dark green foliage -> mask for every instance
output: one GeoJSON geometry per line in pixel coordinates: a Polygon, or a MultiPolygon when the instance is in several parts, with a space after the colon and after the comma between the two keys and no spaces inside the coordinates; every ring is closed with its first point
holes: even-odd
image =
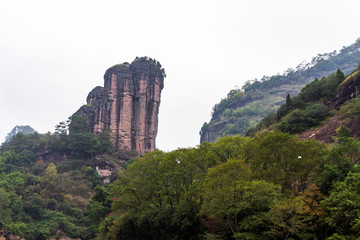
{"type": "Polygon", "coordinates": [[[339,182],[344,180],[347,175],[353,167],[355,162],[358,163],[360,156],[360,146],[359,142],[352,138],[346,137],[342,137],[342,141],[335,147],[330,150],[325,163],[321,168],[319,168],[320,173],[319,177],[315,181],[320,188],[323,193],[327,195],[331,189],[334,183],[339,182]]]}
{"type": "Polygon", "coordinates": [[[31,195],[33,196],[28,197],[28,199],[25,203],[24,208],[25,213],[30,216],[30,217],[36,221],[36,220],[40,220],[44,212],[45,204],[41,197],[39,195],[35,194],[31,195]]]}
{"type": "Polygon", "coordinates": [[[87,118],[84,117],[84,116],[76,114],[75,114],[69,119],[71,119],[71,123],[69,125],[69,135],[75,134],[78,133],[86,133],[90,132],[90,127],[87,118]]]}
{"type": "MultiPolygon", "coordinates": [[[[287,133],[276,131],[261,134],[252,139],[239,136],[225,137],[214,143],[204,143],[193,149],[180,149],[167,153],[156,151],[146,154],[141,158],[136,159],[128,168],[120,173],[119,179],[111,186],[112,212],[101,221],[97,239],[264,239],[325,239],[334,233],[345,234],[345,230],[333,228],[333,221],[341,212],[334,208],[340,204],[336,199],[334,190],[350,173],[357,174],[360,170],[352,165],[359,157],[359,143],[351,138],[335,147],[327,147],[315,141],[302,141],[287,133]],[[326,193],[333,194],[335,199],[328,204],[326,193]],[[316,182],[320,188],[312,183],[316,182]]],[[[353,226],[344,226],[353,235],[356,224],[353,220],[353,226]]],[[[350,212],[352,219],[356,219],[357,213],[350,212]]],[[[353,196],[358,196],[356,191],[353,196]]],[[[100,211],[100,207],[94,208],[100,211]]]]}
{"type": "MultiPolygon", "coordinates": [[[[68,160],[59,162],[45,162],[37,158],[40,149],[55,137],[50,135],[20,136],[2,146],[0,157],[0,215],[0,228],[29,239],[44,239],[55,238],[59,229],[71,238],[92,239],[215,239],[325,239],[334,234],[350,236],[357,236],[357,186],[355,177],[360,171],[353,162],[360,162],[360,142],[348,137],[348,131],[343,126],[338,132],[339,145],[325,146],[315,141],[300,141],[297,137],[278,131],[264,132],[251,139],[240,136],[225,137],[214,143],[202,143],[197,148],[180,149],[167,153],[157,150],[138,158],[120,172],[118,180],[107,188],[103,187],[97,173],[93,168],[83,165],[84,161],[79,158],[81,146],[88,140],[78,140],[78,146],[71,143],[69,139],[84,135],[90,139],[96,136],[88,132],[72,130],[70,135],[61,133],[70,146],[77,146],[77,154],[72,154],[68,160]],[[351,199],[352,209],[346,208],[344,198],[351,199]],[[320,188],[308,186],[315,182],[320,188]],[[89,195],[93,188],[93,196],[89,195]]],[[[327,114],[323,105],[318,103],[311,103],[300,109],[303,121],[296,124],[318,124],[327,114]]],[[[274,113],[261,121],[263,128],[272,125],[278,116],[274,113]]],[[[97,143],[82,149],[82,154],[95,154],[89,152],[97,143]]],[[[285,119],[298,111],[294,109],[285,119]]]]}
{"type": "Polygon", "coordinates": [[[286,104],[286,107],[290,108],[292,104],[290,94],[287,94],[286,101],[285,106],[286,104]]]}
{"type": "Polygon", "coordinates": [[[259,125],[260,129],[267,128],[276,122],[277,118],[277,114],[274,112],[272,112],[267,115],[261,120],[259,125]]]}
{"type": "Polygon", "coordinates": [[[72,150],[79,153],[83,153],[91,155],[92,154],[97,152],[97,149],[93,147],[98,145],[97,137],[91,133],[90,132],[86,133],[80,133],[82,132],[78,133],[73,133],[69,135],[69,145],[71,149],[72,150]]]}
{"type": "Polygon", "coordinates": [[[203,126],[202,126],[200,131],[199,134],[202,135],[202,133],[206,131],[207,130],[209,125],[207,124],[209,123],[204,122],[203,126]]]}
{"type": "Polygon", "coordinates": [[[281,105],[278,111],[278,120],[279,120],[290,112],[295,109],[303,109],[310,103],[321,101],[324,102],[335,96],[338,87],[344,79],[344,74],[338,69],[336,73],[329,76],[328,78],[324,77],[320,80],[316,78],[315,80],[308,84],[303,88],[299,94],[291,99],[287,99],[286,104],[281,105]]]}
{"type": "MultiPolygon", "coordinates": [[[[1,227],[6,231],[19,235],[28,239],[45,239],[55,235],[58,230],[61,230],[72,237],[79,237],[83,236],[83,229],[85,229],[85,221],[82,210],[73,207],[60,197],[49,199],[42,196],[57,196],[49,193],[54,190],[58,196],[59,194],[58,189],[54,188],[51,182],[43,177],[35,177],[28,173],[13,172],[8,174],[0,174],[0,191],[3,195],[0,198],[0,213],[3,214],[0,223],[1,227]]],[[[55,178],[51,181],[57,181],[55,178]]]]}
{"type": "Polygon", "coordinates": [[[5,142],[1,147],[1,151],[11,150],[17,153],[20,153],[25,150],[31,151],[35,152],[43,150],[45,146],[45,143],[42,136],[41,135],[37,133],[29,134],[25,135],[21,133],[20,133],[15,136],[14,136],[10,142],[5,142]]]}
{"type": "MultiPolygon", "coordinates": [[[[87,219],[84,215],[86,203],[93,188],[102,184],[96,169],[83,165],[90,160],[89,156],[110,151],[112,145],[107,130],[98,136],[91,133],[82,118],[74,117],[74,121],[70,128],[70,136],[68,129],[69,122],[60,123],[55,134],[18,134],[0,147],[0,229],[4,229],[8,233],[12,233],[27,239],[45,239],[54,238],[59,230],[63,232],[68,236],[74,238],[88,239],[94,236],[87,219]],[[51,162],[59,155],[70,159],[51,162]]],[[[110,200],[107,200],[107,209],[110,209],[110,200]]]]}
{"type": "Polygon", "coordinates": [[[343,125],[341,125],[339,129],[337,131],[337,136],[339,143],[347,142],[349,137],[350,137],[350,134],[347,128],[343,125]]]}
{"type": "Polygon", "coordinates": [[[312,127],[317,126],[328,116],[328,110],[326,106],[322,104],[315,103],[310,105],[303,110],[301,109],[296,109],[289,113],[281,122],[278,127],[278,129],[284,132],[288,132],[293,134],[302,132],[312,127]]]}
{"type": "Polygon", "coordinates": [[[69,148],[73,151],[79,154],[83,154],[91,156],[95,156],[95,155],[104,153],[110,151],[112,147],[110,140],[110,136],[109,131],[104,130],[100,135],[96,135],[91,132],[88,123],[87,119],[83,116],[74,114],[71,118],[71,122],[69,126],[69,134],[68,138],[69,144],[69,148]]]}
{"type": "Polygon", "coordinates": [[[325,222],[331,226],[333,230],[340,234],[345,235],[352,237],[351,239],[355,239],[359,237],[359,223],[360,217],[359,213],[360,209],[360,188],[359,184],[360,180],[360,172],[354,172],[348,174],[348,175],[343,182],[339,182],[335,184],[334,189],[330,193],[329,197],[322,201],[322,206],[326,209],[329,214],[325,219],[325,222]]]}
{"type": "MultiPolygon", "coordinates": [[[[320,81],[317,77],[314,81],[306,85],[301,91],[298,96],[291,98],[288,93],[285,104],[281,105],[277,112],[277,119],[275,120],[272,113],[268,114],[259,124],[249,129],[246,135],[249,136],[254,136],[257,131],[269,127],[277,122],[279,122],[276,127],[283,132],[288,132],[293,134],[302,132],[310,128],[320,125],[329,115],[327,107],[323,103],[334,97],[340,84],[344,81],[345,77],[343,72],[338,69],[336,73],[331,75],[327,78],[323,77],[320,81]],[[268,120],[272,118],[272,122],[268,120]],[[267,122],[270,124],[263,124],[267,122]]],[[[344,112],[350,112],[352,111],[347,109],[356,109],[356,107],[345,106],[342,110],[344,112]]],[[[353,99],[352,103],[356,101],[353,99]]]]}
{"type": "Polygon", "coordinates": [[[338,164],[334,164],[330,163],[324,165],[321,170],[321,174],[319,178],[316,181],[317,184],[321,189],[324,194],[328,194],[330,190],[335,182],[341,181],[345,178],[347,174],[351,169],[353,165],[353,163],[347,159],[339,159],[339,160],[338,164]]]}
{"type": "Polygon", "coordinates": [[[96,135],[95,135],[91,133],[74,133],[70,135],[69,136],[69,146],[71,150],[75,152],[80,154],[84,154],[92,156],[99,154],[101,154],[109,151],[112,147],[112,145],[108,137],[101,138],[103,137],[96,135]]]}
{"type": "Polygon", "coordinates": [[[89,201],[86,207],[86,212],[85,210],[87,225],[88,223],[88,236],[91,238],[95,237],[96,234],[98,230],[98,227],[100,224],[104,219],[111,211],[111,200],[109,194],[109,192],[104,187],[98,186],[94,188],[94,195],[89,201]]]}
{"type": "Polygon", "coordinates": [[[339,68],[336,73],[336,79],[338,80],[338,84],[342,83],[345,79],[345,75],[339,68]]]}

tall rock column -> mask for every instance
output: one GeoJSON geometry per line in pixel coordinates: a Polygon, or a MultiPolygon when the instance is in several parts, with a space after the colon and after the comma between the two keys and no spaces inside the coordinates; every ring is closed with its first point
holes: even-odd
{"type": "Polygon", "coordinates": [[[134,61],[129,68],[132,71],[136,90],[135,93],[134,116],[134,127],[135,137],[134,142],[136,151],[139,152],[143,151],[145,152],[153,150],[155,147],[155,140],[157,133],[159,108],[160,102],[160,95],[163,85],[164,76],[159,66],[147,61],[134,61]]]}
{"type": "Polygon", "coordinates": [[[94,133],[99,134],[105,130],[109,130],[115,149],[126,152],[129,151],[135,151],[141,155],[144,153],[155,149],[155,143],[158,125],[158,117],[160,102],[160,97],[164,84],[164,80],[165,74],[159,62],[145,57],[140,58],[136,58],[131,65],[127,63],[116,65],[108,69],[104,76],[104,87],[95,87],[89,94],[87,100],[87,104],[80,108],[75,114],[80,114],[88,118],[91,129],[94,133]]]}
{"type": "Polygon", "coordinates": [[[126,66],[120,65],[111,68],[107,70],[104,76],[104,89],[108,92],[109,108],[108,114],[109,116],[109,128],[112,139],[113,139],[115,148],[120,150],[127,151],[132,151],[132,124],[133,108],[134,86],[132,78],[132,74],[126,66]]]}

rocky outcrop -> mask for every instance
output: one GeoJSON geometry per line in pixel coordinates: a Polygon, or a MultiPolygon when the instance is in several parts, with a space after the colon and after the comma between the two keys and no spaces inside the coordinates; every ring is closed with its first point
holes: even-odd
{"type": "MultiPolygon", "coordinates": [[[[337,129],[343,124],[349,131],[351,137],[359,139],[360,137],[360,130],[358,126],[360,125],[360,115],[352,116],[354,117],[349,118],[341,114],[336,114],[333,116],[321,126],[317,128],[309,130],[299,135],[300,139],[310,140],[311,139],[315,139],[323,143],[331,143],[336,142],[336,137],[335,139],[337,129]]],[[[346,105],[348,101],[352,99],[360,96],[360,69],[358,69],[346,77],[346,78],[341,84],[335,97],[327,103],[329,110],[340,109],[341,106],[346,105]]]]}
{"type": "Polygon", "coordinates": [[[91,129],[94,133],[99,134],[105,130],[109,130],[115,148],[121,151],[135,151],[141,155],[144,153],[155,149],[155,141],[157,133],[160,98],[164,83],[165,73],[159,62],[145,57],[141,58],[136,58],[131,64],[125,63],[113,66],[106,71],[104,77],[104,87],[95,87],[89,94],[87,98],[87,105],[82,106],[75,114],[80,114],[88,118],[91,129]]]}
{"type": "Polygon", "coordinates": [[[346,102],[351,99],[359,96],[360,94],[360,68],[358,68],[358,69],[348,76],[346,78],[343,83],[339,86],[339,90],[337,95],[336,96],[335,107],[338,108],[346,102]]]}

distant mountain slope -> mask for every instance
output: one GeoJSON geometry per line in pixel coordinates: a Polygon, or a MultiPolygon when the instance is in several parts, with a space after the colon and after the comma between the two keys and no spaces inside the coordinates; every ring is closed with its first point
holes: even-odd
{"type": "Polygon", "coordinates": [[[19,133],[21,133],[25,135],[28,134],[35,133],[35,130],[28,125],[22,126],[17,125],[9,132],[5,138],[6,143],[7,142],[11,141],[11,139],[19,133]]]}
{"type": "Polygon", "coordinates": [[[283,74],[269,77],[265,76],[259,80],[258,79],[247,81],[241,89],[234,89],[229,92],[226,98],[223,99],[213,107],[212,117],[209,123],[204,123],[200,132],[201,137],[200,141],[212,142],[223,136],[240,134],[244,135],[249,128],[256,125],[261,119],[269,113],[277,110],[281,104],[285,103],[286,95],[296,96],[306,84],[317,78],[330,75],[340,69],[347,75],[356,69],[360,60],[360,37],[355,43],[338,51],[334,51],[330,53],[320,54],[312,59],[310,63],[304,62],[300,63],[295,69],[289,69],[283,74]]]}
{"type": "Polygon", "coordinates": [[[265,132],[279,130],[285,133],[297,134],[300,139],[307,140],[315,139],[323,143],[334,143],[341,141],[341,137],[350,137],[358,139],[360,138],[360,76],[360,65],[357,70],[345,77],[339,69],[335,74],[315,80],[305,86],[297,96],[286,99],[286,103],[282,104],[276,113],[270,113],[261,120],[259,124],[249,129],[246,134],[248,136],[260,135],[265,132]]]}

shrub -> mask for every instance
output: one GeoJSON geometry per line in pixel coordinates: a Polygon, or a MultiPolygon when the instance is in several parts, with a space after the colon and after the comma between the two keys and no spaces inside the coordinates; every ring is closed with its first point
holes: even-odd
{"type": "Polygon", "coordinates": [[[288,132],[293,134],[302,132],[312,127],[319,125],[328,115],[328,111],[327,107],[323,104],[316,103],[310,105],[303,110],[301,109],[296,109],[289,113],[282,121],[277,128],[283,132],[288,132]]]}

